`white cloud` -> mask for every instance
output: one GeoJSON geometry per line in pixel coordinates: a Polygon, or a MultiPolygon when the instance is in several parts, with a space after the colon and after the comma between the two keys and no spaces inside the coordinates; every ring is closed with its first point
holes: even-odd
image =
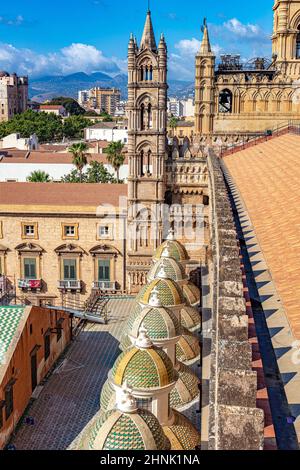
{"type": "Polygon", "coordinates": [[[18,26],[24,23],[24,19],[22,15],[18,15],[17,17],[11,19],[1,16],[0,17],[0,24],[3,24],[11,26],[18,26]]]}
{"type": "Polygon", "coordinates": [[[45,54],[40,54],[30,49],[23,48],[19,49],[10,44],[0,43],[0,69],[16,72],[20,74],[27,74],[31,76],[66,74],[70,74],[80,71],[88,73],[96,71],[100,71],[113,74],[120,72],[122,61],[104,56],[102,51],[91,45],[75,43],[63,48],[56,52],[52,52],[45,54]]]}
{"type": "Polygon", "coordinates": [[[175,48],[179,51],[180,55],[184,56],[188,56],[193,55],[194,57],[199,50],[201,45],[201,41],[196,39],[197,38],[193,38],[191,39],[184,39],[175,44],[175,48]]]}
{"type": "Polygon", "coordinates": [[[238,19],[234,18],[232,18],[223,24],[223,26],[229,30],[232,33],[238,36],[248,38],[252,38],[257,37],[262,35],[262,33],[261,29],[258,25],[252,24],[245,24],[241,23],[238,19]]]}

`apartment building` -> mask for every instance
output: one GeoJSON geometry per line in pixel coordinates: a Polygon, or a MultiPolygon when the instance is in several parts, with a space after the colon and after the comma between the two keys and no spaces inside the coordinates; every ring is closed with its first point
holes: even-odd
{"type": "Polygon", "coordinates": [[[15,115],[23,112],[27,110],[28,104],[28,77],[19,77],[15,74],[10,74],[5,71],[0,71],[0,122],[7,121],[15,115]]]}

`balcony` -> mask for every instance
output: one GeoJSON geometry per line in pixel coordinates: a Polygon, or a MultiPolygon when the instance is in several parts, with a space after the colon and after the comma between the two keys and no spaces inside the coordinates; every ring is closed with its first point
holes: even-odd
{"type": "Polygon", "coordinates": [[[105,291],[110,292],[114,292],[118,289],[117,288],[116,282],[106,281],[94,281],[92,285],[92,289],[97,290],[105,291]]]}
{"type": "Polygon", "coordinates": [[[40,279],[19,279],[18,282],[18,287],[23,290],[38,291],[40,291],[42,287],[42,280],[40,279]]]}
{"type": "Polygon", "coordinates": [[[58,283],[58,289],[62,290],[71,291],[75,291],[80,292],[82,287],[82,282],[79,280],[59,280],[58,283]]]}

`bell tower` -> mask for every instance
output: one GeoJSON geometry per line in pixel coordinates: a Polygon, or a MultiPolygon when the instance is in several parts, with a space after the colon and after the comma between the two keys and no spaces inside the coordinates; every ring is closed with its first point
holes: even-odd
{"type": "Polygon", "coordinates": [[[210,43],[207,24],[205,19],[202,29],[203,33],[203,37],[200,49],[196,56],[196,70],[195,93],[195,129],[196,135],[210,135],[213,133],[214,115],[214,84],[215,62],[215,57],[212,51],[210,43]]]}
{"type": "Polygon", "coordinates": [[[128,236],[129,280],[130,286],[137,285],[139,289],[146,280],[146,275],[149,268],[152,255],[162,240],[162,222],[159,209],[165,198],[165,168],[167,137],[167,48],[163,34],[157,46],[150,11],[148,10],[142,38],[138,46],[136,39],[131,35],[128,48],[128,103],[127,107],[128,123],[128,150],[129,166],[128,189],[128,236]]]}
{"type": "Polygon", "coordinates": [[[275,0],[273,9],[274,13],[274,22],[272,40],[272,47],[273,55],[276,56],[276,65],[283,73],[293,78],[300,78],[300,0],[275,0]]]}

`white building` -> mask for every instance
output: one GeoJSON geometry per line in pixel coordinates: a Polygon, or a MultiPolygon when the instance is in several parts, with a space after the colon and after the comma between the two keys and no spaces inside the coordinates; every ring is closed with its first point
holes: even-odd
{"type": "Polygon", "coordinates": [[[168,111],[169,115],[173,115],[175,117],[179,118],[186,117],[190,117],[194,116],[195,110],[194,102],[193,98],[189,98],[185,100],[178,100],[180,99],[174,97],[170,97],[168,101],[168,111]]]}
{"type": "Polygon", "coordinates": [[[80,106],[82,106],[87,103],[90,97],[90,90],[80,90],[78,93],[78,102],[80,106]]]}
{"type": "Polygon", "coordinates": [[[55,115],[63,117],[67,117],[68,115],[68,113],[63,105],[40,105],[40,112],[44,112],[50,114],[55,114],[55,115]]]}
{"type": "Polygon", "coordinates": [[[34,134],[28,138],[21,138],[19,133],[14,133],[2,138],[0,141],[0,148],[6,149],[10,149],[14,148],[20,150],[37,150],[39,147],[38,139],[36,135],[34,134]]]}
{"type": "Polygon", "coordinates": [[[183,109],[183,116],[181,117],[193,117],[195,114],[195,107],[193,98],[189,98],[186,100],[182,100],[181,102],[183,109]]]}
{"type": "MultiPolygon", "coordinates": [[[[25,182],[32,172],[37,171],[42,171],[48,174],[53,181],[58,182],[66,175],[70,173],[75,168],[72,162],[72,155],[68,153],[47,152],[33,151],[32,152],[4,149],[0,151],[0,182],[25,182]]],[[[105,154],[91,154],[88,158],[88,162],[95,161],[102,162],[107,170],[116,177],[116,173],[112,167],[108,162],[105,154]]],[[[120,178],[126,181],[128,177],[128,163],[126,158],[124,165],[120,169],[120,178]]]]}
{"type": "Polygon", "coordinates": [[[101,140],[106,140],[109,142],[115,142],[120,141],[124,144],[128,144],[128,131],[127,126],[119,125],[114,122],[101,122],[89,127],[85,128],[84,132],[86,141],[101,140]]]}

